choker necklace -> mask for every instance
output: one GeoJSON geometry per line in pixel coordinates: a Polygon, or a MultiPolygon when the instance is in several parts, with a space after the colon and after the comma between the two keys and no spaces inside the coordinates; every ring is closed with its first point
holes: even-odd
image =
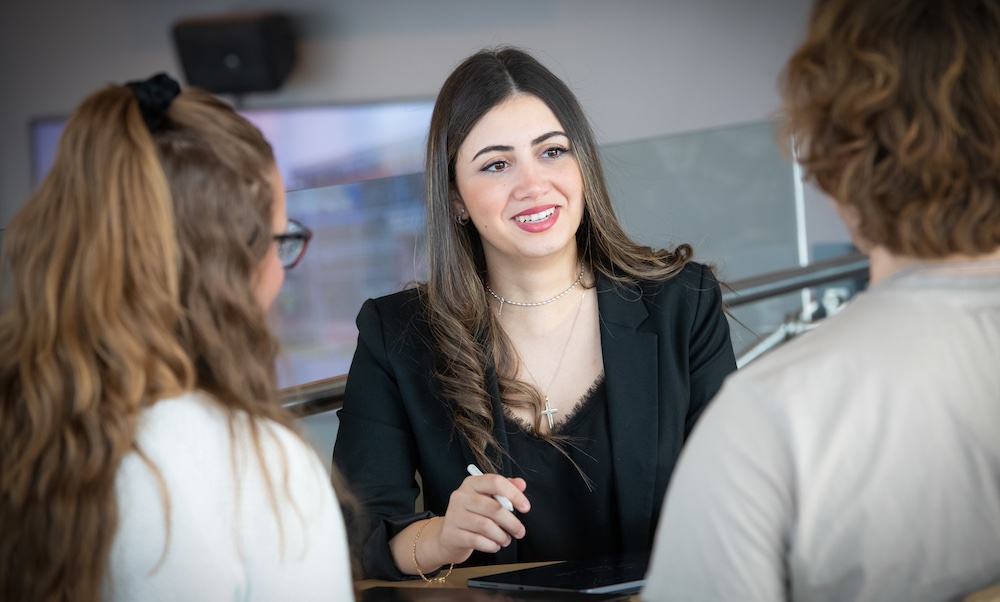
{"type": "Polygon", "coordinates": [[[1000,261],[980,261],[978,262],[958,262],[954,263],[918,264],[902,268],[892,273],[883,279],[883,283],[897,280],[912,273],[929,272],[966,272],[982,270],[984,271],[993,270],[1000,270],[1000,261]]]}
{"type": "Polygon", "coordinates": [[[577,287],[582,280],[584,273],[584,267],[581,265],[579,276],[572,285],[557,295],[547,300],[539,302],[528,303],[512,301],[498,295],[491,289],[488,283],[485,285],[488,292],[499,302],[498,317],[502,314],[502,308],[505,303],[516,306],[527,307],[535,307],[549,304],[565,296],[577,287]]]}

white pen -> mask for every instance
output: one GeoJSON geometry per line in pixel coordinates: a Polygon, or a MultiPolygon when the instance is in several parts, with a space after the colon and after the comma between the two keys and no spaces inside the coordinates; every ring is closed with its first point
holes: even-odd
{"type": "MultiPolygon", "coordinates": [[[[502,507],[511,512],[514,512],[514,508],[511,502],[506,497],[499,495],[493,495],[492,497],[500,503],[502,507]]],[[[466,469],[471,476],[483,476],[483,472],[474,464],[469,464],[466,469]]]]}

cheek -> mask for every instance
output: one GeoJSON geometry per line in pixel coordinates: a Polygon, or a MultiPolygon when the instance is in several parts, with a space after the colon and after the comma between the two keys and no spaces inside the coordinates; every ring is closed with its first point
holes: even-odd
{"type": "Polygon", "coordinates": [[[283,284],[285,276],[283,268],[277,254],[276,249],[272,249],[272,251],[268,253],[260,267],[256,281],[256,292],[260,305],[265,311],[268,310],[276,298],[283,284]]]}
{"type": "Polygon", "coordinates": [[[507,195],[504,185],[498,182],[492,182],[484,178],[465,183],[460,189],[462,198],[470,214],[474,216],[482,216],[486,213],[499,211],[503,208],[507,195]]]}

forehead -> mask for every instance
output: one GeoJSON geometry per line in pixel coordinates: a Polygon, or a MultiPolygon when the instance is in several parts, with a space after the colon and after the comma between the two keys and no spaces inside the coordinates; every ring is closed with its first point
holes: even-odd
{"type": "Polygon", "coordinates": [[[554,131],[564,131],[564,128],[550,108],[537,96],[526,94],[519,94],[504,101],[485,113],[471,130],[460,148],[460,154],[472,150],[473,152],[485,146],[497,144],[514,146],[520,144],[528,143],[539,135],[554,131]]]}

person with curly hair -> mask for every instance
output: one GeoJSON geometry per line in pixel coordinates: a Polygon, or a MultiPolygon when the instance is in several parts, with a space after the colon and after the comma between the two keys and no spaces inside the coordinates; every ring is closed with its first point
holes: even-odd
{"type": "Polygon", "coordinates": [[[814,7],[806,38],[788,62],[783,75],[784,112],[796,155],[806,174],[830,197],[871,264],[869,289],[817,329],[768,354],[729,379],[704,416],[682,456],[666,499],[643,598],[649,600],[788,600],[835,601],[951,600],[1000,581],[1000,73],[1000,3],[995,0],[818,0],[814,7]]]}
{"type": "Polygon", "coordinates": [[[513,47],[478,52],[461,63],[444,82],[432,114],[426,163],[429,279],[415,288],[366,302],[358,317],[359,341],[348,377],[334,457],[363,510],[355,519],[364,573],[394,580],[431,574],[443,566],[577,558],[624,551],[648,551],[674,461],[692,427],[735,363],[719,286],[710,268],[692,261],[689,245],[658,251],[630,241],[617,220],[604,181],[594,136],[577,100],[567,86],[535,58],[513,47]],[[489,475],[468,476],[470,463],[489,475]],[[422,490],[424,510],[415,513],[415,501],[422,490]]]}
{"type": "Polygon", "coordinates": [[[312,449],[296,434],[291,416],[279,406],[274,363],[279,345],[265,323],[265,312],[283,284],[283,268],[293,266],[308,243],[308,230],[287,220],[283,187],[270,147],[259,131],[223,102],[198,89],[183,90],[164,73],[145,81],[109,86],[88,96],[69,119],[48,178],[6,231],[3,253],[11,284],[0,311],[0,596],[4,600],[353,600],[345,527],[328,474],[312,449]]]}

